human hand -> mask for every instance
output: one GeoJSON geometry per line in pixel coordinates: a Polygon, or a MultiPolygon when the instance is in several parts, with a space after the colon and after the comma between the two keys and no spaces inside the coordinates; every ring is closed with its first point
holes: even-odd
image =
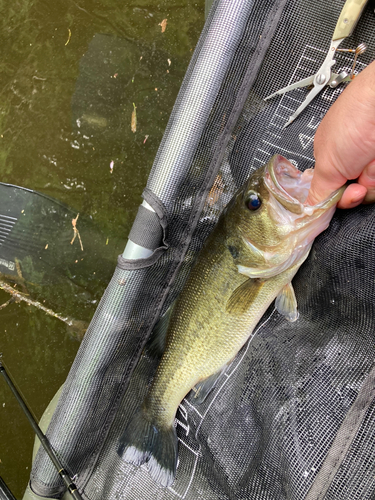
{"type": "Polygon", "coordinates": [[[356,183],[352,183],[346,189],[338,205],[339,208],[352,208],[363,202],[368,203],[375,202],[375,60],[352,81],[329,110],[317,129],[314,141],[315,171],[306,203],[315,204],[327,198],[333,192],[345,184],[347,180],[357,179],[356,183]]]}

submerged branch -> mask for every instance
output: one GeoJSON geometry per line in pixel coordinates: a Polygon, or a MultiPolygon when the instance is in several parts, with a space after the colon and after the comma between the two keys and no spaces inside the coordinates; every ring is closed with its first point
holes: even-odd
{"type": "Polygon", "coordinates": [[[79,337],[82,338],[87,328],[87,323],[83,321],[73,319],[67,316],[63,316],[50,309],[46,307],[38,301],[33,300],[20,291],[14,289],[13,287],[2,280],[0,280],[0,289],[12,295],[11,299],[10,299],[5,303],[0,306],[0,310],[4,308],[12,302],[18,302],[22,301],[26,303],[31,306],[33,306],[51,316],[58,319],[66,324],[70,327],[72,327],[79,337]]]}
{"type": "Polygon", "coordinates": [[[4,303],[0,305],[0,310],[4,309],[4,308],[16,300],[13,297],[11,298],[7,301],[4,303]]]}

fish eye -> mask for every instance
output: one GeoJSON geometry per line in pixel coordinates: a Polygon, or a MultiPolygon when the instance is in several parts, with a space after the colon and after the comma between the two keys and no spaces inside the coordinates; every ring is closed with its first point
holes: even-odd
{"type": "Polygon", "coordinates": [[[247,208],[250,210],[254,211],[260,208],[260,207],[262,203],[261,199],[257,193],[253,191],[250,191],[247,195],[245,203],[247,208]]]}

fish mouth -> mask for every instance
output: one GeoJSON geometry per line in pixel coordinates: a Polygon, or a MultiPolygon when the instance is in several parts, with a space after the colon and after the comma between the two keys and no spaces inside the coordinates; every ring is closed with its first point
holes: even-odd
{"type": "Polygon", "coordinates": [[[311,215],[317,208],[321,209],[325,209],[329,208],[337,203],[341,197],[343,190],[341,189],[337,190],[327,199],[316,205],[313,206],[305,204],[314,174],[314,170],[310,168],[302,172],[288,160],[279,154],[272,157],[265,170],[265,183],[267,188],[283,206],[293,213],[311,215]]]}
{"type": "Polygon", "coordinates": [[[275,224],[283,229],[282,246],[259,248],[252,242],[246,239],[245,242],[259,261],[263,258],[263,263],[249,267],[238,265],[239,272],[251,278],[259,278],[266,279],[274,276],[305,260],[316,236],[327,228],[335,210],[335,206],[341,197],[344,187],[338,190],[325,200],[315,205],[308,205],[306,202],[314,172],[313,168],[301,172],[289,161],[280,155],[274,155],[266,166],[264,172],[264,183],[270,195],[268,202],[268,214],[275,224]],[[283,245],[284,250],[280,251],[283,245]]]}

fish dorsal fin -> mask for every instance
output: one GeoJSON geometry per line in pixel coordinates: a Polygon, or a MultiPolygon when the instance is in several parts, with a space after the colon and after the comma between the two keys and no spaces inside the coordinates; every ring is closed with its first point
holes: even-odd
{"type": "Polygon", "coordinates": [[[191,403],[198,405],[203,403],[206,399],[209,394],[214,388],[217,382],[220,377],[225,371],[229,363],[228,363],[218,372],[201,381],[195,385],[185,399],[191,403]]]}
{"type": "Polygon", "coordinates": [[[280,314],[284,315],[288,321],[293,322],[298,319],[299,315],[297,308],[297,302],[292,284],[290,283],[282,288],[276,299],[275,305],[277,310],[280,314]]]}
{"type": "Polygon", "coordinates": [[[242,314],[248,311],[252,304],[255,299],[263,286],[264,282],[257,279],[252,279],[250,278],[243,283],[234,290],[231,295],[226,305],[226,311],[231,314],[242,314]]]}
{"type": "Polygon", "coordinates": [[[150,338],[146,346],[145,350],[150,357],[155,358],[160,358],[164,352],[165,349],[167,333],[171,316],[175,305],[176,299],[170,306],[162,317],[158,321],[154,327],[151,334],[150,338]]]}

